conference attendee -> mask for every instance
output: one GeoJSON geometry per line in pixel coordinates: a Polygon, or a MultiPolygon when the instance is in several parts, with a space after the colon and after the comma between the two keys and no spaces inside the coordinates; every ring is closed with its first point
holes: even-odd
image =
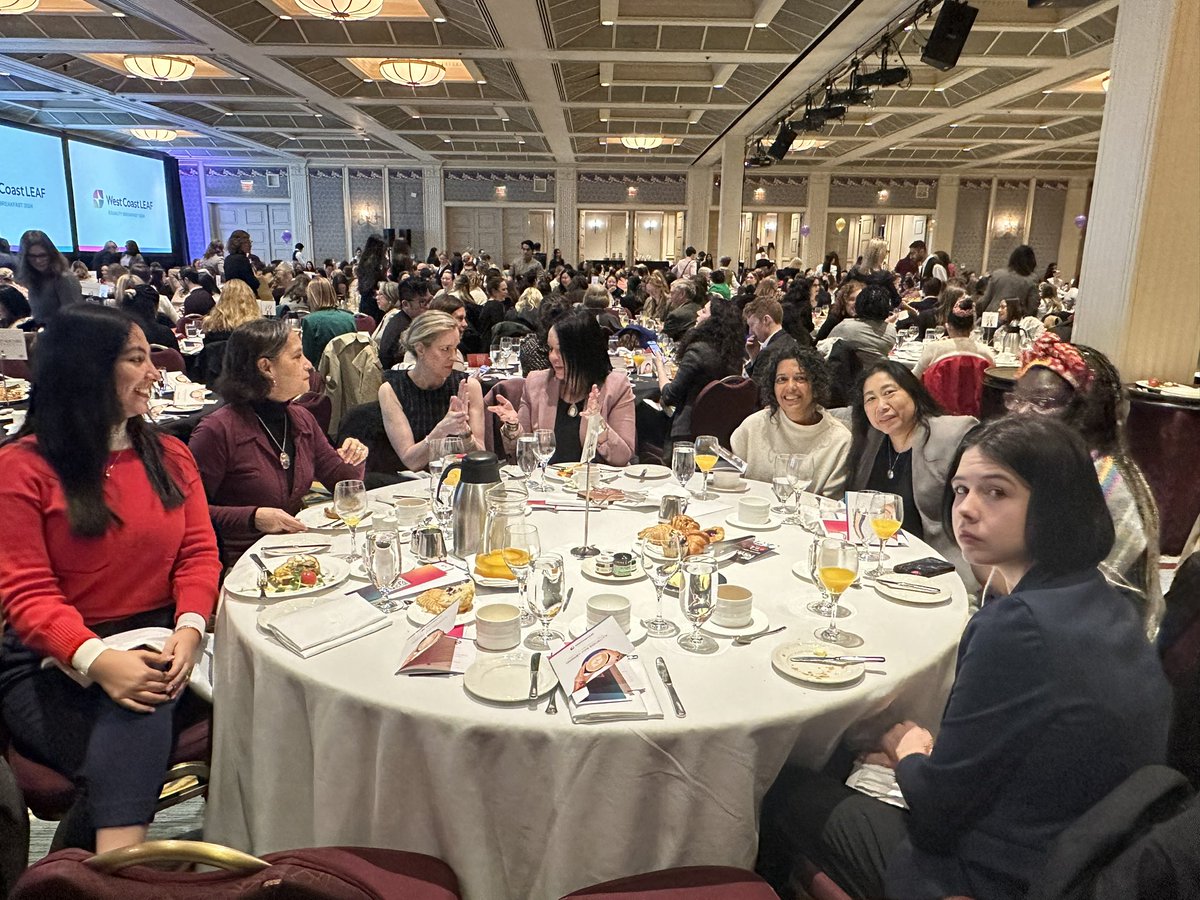
{"type": "Polygon", "coordinates": [[[751,338],[744,345],[749,358],[745,365],[745,374],[753,376],[758,358],[766,351],[787,342],[795,340],[782,326],[784,312],[780,302],[772,298],[755,299],[743,309],[742,316],[751,338]]]}
{"type": "Polygon", "coordinates": [[[485,282],[485,291],[487,298],[479,312],[477,326],[484,348],[490,348],[493,341],[493,329],[504,320],[510,306],[508,299],[507,286],[503,278],[497,275],[490,275],[485,282]]]}
{"type": "Polygon", "coordinates": [[[841,264],[839,256],[836,251],[828,250],[822,263],[818,268],[819,273],[831,276],[835,281],[841,277],[841,264]]]}
{"type": "Polygon", "coordinates": [[[159,298],[159,294],[151,285],[141,284],[118,296],[118,307],[125,311],[136,321],[150,345],[179,350],[178,338],[172,328],[157,320],[159,298]]]}
{"type": "Polygon", "coordinates": [[[1006,334],[1016,334],[1025,342],[1035,341],[1046,330],[1042,320],[1036,315],[1037,309],[1036,302],[1026,295],[1019,297],[1012,297],[1001,300],[998,310],[998,318],[999,326],[994,337],[993,344],[999,349],[1006,334]]]}
{"type": "Polygon", "coordinates": [[[794,278],[779,301],[783,311],[783,329],[804,347],[812,344],[812,334],[815,330],[812,315],[816,305],[816,294],[819,286],[816,280],[801,275],[794,278]]]}
{"type": "Polygon", "coordinates": [[[1096,568],[1113,543],[1113,530],[1084,445],[1070,429],[1048,421],[1000,419],[973,430],[950,457],[941,521],[970,564],[999,570],[1013,588],[972,615],[959,644],[955,677],[936,737],[916,722],[904,721],[887,730],[866,760],[891,768],[908,807],[904,810],[846,787],[834,774],[785,773],[765,798],[759,871],[781,888],[799,854],[815,864],[852,897],[937,898],[1023,898],[1036,883],[1060,834],[1142,767],[1166,762],[1171,694],[1157,657],[1142,633],[1137,613],[1096,568]]]}
{"type": "MultiPolygon", "coordinates": [[[[946,287],[940,280],[931,276],[922,280],[920,286],[920,299],[914,301],[902,300],[901,308],[907,314],[895,323],[898,332],[914,326],[917,330],[917,340],[923,340],[926,333],[930,328],[936,327],[944,316],[943,292],[946,287]]],[[[954,289],[965,294],[960,287],[954,289]]]]}
{"type": "Polygon", "coordinates": [[[696,249],[689,245],[685,250],[685,254],[683,258],[677,261],[671,269],[672,273],[678,278],[689,278],[697,274],[698,270],[698,262],[696,256],[696,249]]]}
{"type": "Polygon", "coordinates": [[[402,336],[417,316],[428,308],[431,301],[428,282],[420,279],[408,279],[397,285],[398,307],[390,318],[386,318],[377,342],[380,362],[384,369],[391,368],[404,360],[402,336]]]}
{"type": "Polygon", "coordinates": [[[940,510],[942,491],[951,458],[964,434],[977,423],[973,417],[945,415],[918,379],[903,364],[883,359],[863,371],[853,395],[851,419],[852,442],[848,464],[847,490],[870,490],[893,493],[903,497],[903,529],[930,544],[938,552],[954,563],[970,586],[975,585],[972,573],[962,563],[962,558],[943,526],[940,510]]]}
{"type": "Polygon", "coordinates": [[[293,263],[298,263],[302,265],[307,261],[304,253],[305,245],[301,242],[297,242],[293,251],[291,259],[293,263]]]}
{"type": "Polygon", "coordinates": [[[918,377],[935,362],[948,356],[961,355],[972,355],[984,358],[994,364],[994,354],[989,347],[972,337],[975,322],[974,305],[962,288],[948,287],[942,294],[942,304],[950,304],[945,313],[943,322],[947,333],[944,339],[923,343],[921,356],[913,370],[913,374],[918,377]]]}
{"type": "Polygon", "coordinates": [[[511,268],[512,275],[521,280],[532,273],[535,278],[544,271],[542,264],[534,255],[536,247],[532,240],[523,240],[520,245],[521,255],[513,264],[511,268]]]}
{"type": "Polygon", "coordinates": [[[330,283],[321,279],[313,279],[306,288],[310,313],[301,320],[301,333],[304,355],[315,368],[318,364],[328,342],[339,335],[355,332],[357,328],[354,315],[339,307],[338,300],[330,283]]]}
{"type": "Polygon", "coordinates": [[[383,281],[376,288],[376,302],[382,314],[372,334],[372,338],[377,344],[383,333],[387,323],[399,313],[399,286],[397,282],[383,281]]]}
{"type": "Polygon", "coordinates": [[[1010,255],[1007,266],[990,273],[988,283],[982,298],[980,312],[998,311],[1000,302],[1010,298],[1024,300],[1028,307],[1036,309],[1038,298],[1036,270],[1037,266],[1035,253],[1030,246],[1022,244],[1016,247],[1010,255]]]}
{"type": "Polygon", "coordinates": [[[919,274],[920,279],[931,278],[936,278],[944,285],[949,284],[951,268],[950,256],[944,251],[939,250],[929,255],[925,260],[919,274]]]}
{"type": "Polygon", "coordinates": [[[698,312],[704,303],[704,299],[700,296],[694,278],[677,278],[671,285],[667,311],[662,330],[670,339],[679,341],[688,330],[695,325],[698,312]]]}
{"type": "Polygon", "coordinates": [[[183,300],[182,311],[184,315],[206,315],[211,312],[216,302],[212,293],[205,287],[199,270],[191,266],[180,269],[179,278],[182,286],[183,300]]]}
{"type": "Polygon", "coordinates": [[[907,256],[896,264],[894,271],[903,276],[913,275],[918,277],[927,254],[927,244],[922,240],[916,240],[909,244],[907,256]]]}
{"type": "Polygon", "coordinates": [[[517,412],[503,396],[498,397],[498,406],[488,407],[503,422],[501,430],[506,449],[511,451],[518,433],[530,434],[539,429],[552,429],[556,437],[556,449],[551,463],[580,461],[590,417],[599,416],[603,424],[598,440],[597,461],[623,467],[632,460],[636,447],[634,398],[628,379],[623,371],[613,370],[608,356],[606,336],[594,318],[584,310],[570,310],[557,319],[548,331],[547,340],[550,368],[532,372],[526,379],[524,397],[517,412]]]}
{"type": "Polygon", "coordinates": [[[79,280],[70,273],[67,261],[44,231],[28,230],[22,236],[20,243],[20,259],[16,274],[17,282],[25,288],[34,319],[41,324],[47,324],[60,309],[82,302],[82,290],[79,280]]]}
{"type": "Polygon", "coordinates": [[[844,494],[851,437],[850,429],[823,409],[829,397],[831,377],[827,364],[815,348],[783,343],[759,357],[760,370],[755,377],[764,407],[745,419],[730,436],[730,448],[747,463],[745,478],[768,483],[772,482],[775,458],[781,454],[802,453],[813,461],[814,481],[804,489],[838,500],[844,494]]]}
{"type": "Polygon", "coordinates": [[[882,358],[886,358],[897,343],[896,327],[887,321],[891,309],[890,298],[885,286],[878,284],[868,284],[858,293],[855,303],[855,316],[840,322],[829,333],[829,339],[844,341],[855,351],[862,366],[868,366],[882,358]]]}
{"type": "Polygon", "coordinates": [[[659,385],[661,404],[672,411],[669,438],[671,442],[694,440],[691,421],[694,404],[701,391],[712,382],[741,372],[745,346],[741,319],[734,304],[717,296],[711,296],[698,315],[697,325],[686,333],[675,350],[677,369],[673,378],[669,378],[662,356],[653,352],[650,356],[659,385]]]}
{"type": "Polygon", "coordinates": [[[1091,454],[1108,510],[1115,527],[1115,541],[1101,568],[1115,583],[1134,589],[1142,608],[1148,632],[1152,632],[1162,611],[1161,583],[1158,576],[1159,518],[1156,503],[1142,471],[1130,454],[1127,432],[1128,397],[1119,372],[1105,355],[1089,346],[1071,344],[1047,332],[1022,354],[1022,364],[1015,387],[1005,402],[1013,416],[1040,415],[1059,419],[1080,435],[1091,454]]]}
{"type": "Polygon", "coordinates": [[[614,313],[610,296],[602,284],[592,284],[585,290],[582,306],[597,319],[598,324],[610,334],[614,334],[621,329],[622,325],[620,317],[614,313]]]}
{"type": "Polygon", "coordinates": [[[198,467],[218,537],[223,565],[231,566],[264,534],[287,534],[307,530],[296,517],[314,480],[331,486],[342,480],[362,480],[368,448],[355,438],[349,438],[335,451],[309,410],[290,402],[307,391],[312,367],[303,352],[300,336],[285,319],[258,319],[235,328],[228,341],[221,375],[214,387],[226,405],[201,419],[188,444],[198,467]]]}
{"type": "Polygon", "coordinates": [[[307,289],[309,284],[319,276],[303,272],[294,277],[291,283],[280,298],[276,314],[280,317],[287,317],[297,313],[307,314],[310,310],[308,303],[307,289]]]}
{"type": "Polygon", "coordinates": [[[140,252],[137,242],[131,239],[125,242],[125,250],[120,259],[120,264],[127,268],[131,268],[136,265],[145,265],[146,261],[140,252]]]}
{"type": "Polygon", "coordinates": [[[25,295],[11,285],[0,285],[0,328],[13,328],[26,330],[30,330],[37,325],[33,319],[30,305],[25,295]]]}
{"type": "Polygon", "coordinates": [[[725,270],[718,268],[711,271],[710,278],[710,294],[715,293],[728,300],[732,298],[732,290],[730,286],[727,282],[727,274],[725,270]]]}
{"type": "Polygon", "coordinates": [[[225,283],[214,308],[202,322],[205,344],[228,340],[233,330],[246,322],[263,317],[256,296],[245,283],[239,280],[233,280],[225,283]]]}
{"type": "Polygon", "coordinates": [[[94,283],[95,279],[92,273],[82,261],[78,260],[70,264],[71,272],[78,280],[81,284],[88,283],[94,283]]]}
{"type": "Polygon", "coordinates": [[[820,342],[828,338],[835,327],[845,320],[854,318],[856,313],[856,303],[858,295],[864,287],[863,283],[855,280],[847,280],[837,289],[824,322],[813,337],[815,342],[820,342]]]}
{"type": "Polygon", "coordinates": [[[645,298],[641,311],[643,316],[651,319],[664,320],[667,316],[669,300],[671,291],[661,270],[655,270],[642,282],[645,298]]]}
{"type": "Polygon", "coordinates": [[[232,232],[227,243],[228,251],[223,263],[223,277],[225,285],[234,280],[239,280],[244,282],[256,296],[261,283],[255,274],[249,256],[252,246],[251,236],[245,231],[240,229],[232,232]]]}
{"type": "Polygon", "coordinates": [[[195,462],[182,442],[160,434],[144,420],[158,374],[142,331],[126,313],[102,305],[82,304],[66,308],[49,321],[39,340],[34,379],[37,386],[18,438],[0,449],[0,514],[14,538],[0,543],[0,596],[6,625],[0,650],[0,716],[14,748],[80,786],[81,826],[94,833],[96,851],[101,853],[143,841],[166,777],[174,733],[208,711],[185,689],[217,598],[220,569],[216,542],[195,462]],[[162,651],[111,649],[101,639],[149,625],[169,629],[162,651]],[[85,689],[74,679],[82,675],[96,685],[85,689]]]}
{"type": "Polygon", "coordinates": [[[209,271],[214,279],[223,276],[225,248],[223,241],[213,240],[207,247],[198,266],[209,271]]]}
{"type": "Polygon", "coordinates": [[[428,465],[430,454],[429,440],[454,436],[463,438],[466,452],[483,448],[483,396],[479,383],[456,368],[459,328],[455,320],[446,313],[432,309],[417,317],[404,335],[405,348],[416,358],[412,369],[386,370],[378,393],[386,432],[393,449],[409,470],[420,471],[428,465]]]}
{"type": "Polygon", "coordinates": [[[379,284],[386,279],[386,274],[390,256],[387,244],[381,235],[373,234],[368,237],[358,258],[357,275],[357,291],[358,295],[356,299],[358,312],[369,315],[378,323],[383,314],[376,301],[376,291],[379,284]]]}
{"type": "Polygon", "coordinates": [[[880,239],[872,239],[868,244],[861,261],[847,272],[847,279],[860,281],[867,286],[878,286],[884,288],[888,295],[890,309],[900,304],[900,296],[895,283],[894,274],[887,266],[887,259],[889,251],[887,241],[880,239]]]}
{"type": "Polygon", "coordinates": [[[115,241],[110,240],[105,243],[102,248],[93,255],[91,266],[98,274],[102,267],[120,262],[122,254],[115,241]]]}

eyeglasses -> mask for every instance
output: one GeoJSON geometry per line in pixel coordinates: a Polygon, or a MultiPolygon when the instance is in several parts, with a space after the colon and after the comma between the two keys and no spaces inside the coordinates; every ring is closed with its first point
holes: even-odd
{"type": "Polygon", "coordinates": [[[1054,412],[1067,406],[1069,401],[1058,397],[1034,396],[1026,396],[1014,394],[1010,394],[1005,397],[1004,405],[1008,411],[1013,412],[1027,410],[1034,410],[1040,412],[1054,412]]]}

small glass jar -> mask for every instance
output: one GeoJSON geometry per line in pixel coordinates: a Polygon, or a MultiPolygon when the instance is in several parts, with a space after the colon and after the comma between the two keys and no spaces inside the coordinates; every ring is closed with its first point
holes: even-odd
{"type": "Polygon", "coordinates": [[[612,575],[615,577],[628,577],[634,574],[636,564],[632,554],[625,552],[614,554],[613,559],[612,575]]]}
{"type": "Polygon", "coordinates": [[[614,575],[614,556],[606,552],[602,552],[595,557],[594,566],[596,574],[600,576],[608,577],[614,575]]]}

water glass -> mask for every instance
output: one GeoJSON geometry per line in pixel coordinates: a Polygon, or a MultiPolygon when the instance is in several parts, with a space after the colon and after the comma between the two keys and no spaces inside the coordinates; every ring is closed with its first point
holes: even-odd
{"type": "MultiPolygon", "coordinates": [[[[526,594],[526,584],[532,565],[533,559],[539,555],[541,549],[539,532],[535,526],[524,524],[516,524],[505,528],[504,533],[503,548],[501,554],[503,561],[516,577],[518,584],[518,606],[524,610],[528,609],[526,594]]],[[[523,616],[523,624],[532,624],[532,618],[526,623],[523,616]]]]}
{"type": "Polygon", "coordinates": [[[516,462],[523,474],[524,483],[528,486],[530,477],[539,466],[539,461],[537,452],[536,437],[530,434],[518,436],[515,450],[516,462]]]}
{"type": "Polygon", "coordinates": [[[391,591],[395,589],[402,576],[402,554],[397,531],[376,530],[371,533],[368,545],[368,551],[364,562],[366,570],[372,584],[380,593],[381,598],[372,604],[385,613],[389,613],[401,608],[400,604],[390,599],[391,591]]]}
{"type": "Polygon", "coordinates": [[[684,555],[684,545],[679,532],[672,530],[661,541],[643,540],[641,548],[641,561],[643,569],[654,585],[656,592],[656,614],[654,618],[643,622],[650,637],[662,638],[672,637],[679,633],[678,625],[664,618],[662,605],[664,590],[670,579],[679,571],[684,555]]]}
{"type": "Polygon", "coordinates": [[[552,650],[552,641],[563,641],[563,634],[550,629],[551,620],[560,612],[565,595],[565,570],[563,557],[555,553],[542,553],[534,558],[529,576],[528,595],[528,610],[537,619],[542,631],[528,635],[524,643],[527,648],[546,651],[552,650]]]}
{"type": "Polygon", "coordinates": [[[797,453],[789,455],[787,470],[787,475],[792,485],[794,502],[791,514],[784,520],[786,524],[803,524],[799,511],[799,503],[802,493],[811,491],[815,478],[815,468],[811,456],[797,453]]]}
{"type": "Polygon", "coordinates": [[[550,490],[546,483],[546,466],[553,457],[556,450],[556,437],[553,429],[538,429],[534,431],[537,459],[541,469],[539,484],[532,489],[545,492],[550,490]]]}
{"type": "Polygon", "coordinates": [[[428,454],[428,469],[430,473],[430,498],[431,504],[436,503],[436,492],[445,463],[445,455],[443,449],[443,439],[428,436],[426,443],[428,454]]]}
{"type": "Polygon", "coordinates": [[[718,580],[716,575],[717,564],[714,558],[705,553],[685,559],[682,564],[683,582],[679,593],[682,612],[693,627],[692,632],[677,639],[679,646],[688,651],[699,654],[712,654],[718,649],[717,642],[711,637],[702,633],[700,629],[710,618],[715,608],[718,580]]]}
{"type": "Polygon", "coordinates": [[[694,475],[696,470],[695,451],[694,445],[689,442],[678,442],[673,445],[671,466],[674,476],[685,490],[687,483],[694,475]]]}
{"type": "Polygon", "coordinates": [[[358,561],[361,557],[358,551],[356,534],[358,526],[369,510],[364,482],[360,480],[344,480],[335,484],[333,508],[339,517],[349,528],[351,537],[351,552],[341,557],[351,562],[358,561]]]}
{"type": "Polygon", "coordinates": [[[772,489],[779,504],[772,507],[772,512],[787,513],[789,509],[787,502],[794,492],[794,487],[788,471],[791,455],[781,453],[775,455],[773,462],[772,481],[772,489]]]}

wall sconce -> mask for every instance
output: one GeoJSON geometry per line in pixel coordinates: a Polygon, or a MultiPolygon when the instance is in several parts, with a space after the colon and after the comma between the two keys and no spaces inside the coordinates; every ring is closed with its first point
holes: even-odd
{"type": "Polygon", "coordinates": [[[657,221],[653,219],[649,219],[644,222],[644,228],[649,231],[653,232],[657,226],[657,221]]]}
{"type": "Polygon", "coordinates": [[[888,202],[890,195],[888,189],[882,189],[877,192],[877,201],[880,203],[884,203],[888,202]]]}
{"type": "Polygon", "coordinates": [[[628,186],[627,189],[627,197],[632,200],[637,198],[638,193],[638,188],[635,186],[628,186]]]}
{"type": "Polygon", "coordinates": [[[599,218],[590,220],[589,225],[593,232],[597,232],[601,229],[602,222],[599,218]]]}
{"type": "Polygon", "coordinates": [[[768,220],[764,225],[764,230],[767,232],[773,232],[775,229],[775,223],[768,220]]]}
{"type": "Polygon", "coordinates": [[[359,211],[358,218],[358,224],[363,225],[375,225],[379,223],[379,214],[373,209],[368,207],[364,207],[359,211]]]}
{"type": "Polygon", "coordinates": [[[757,202],[761,202],[765,200],[765,189],[761,187],[754,189],[753,195],[753,199],[757,202]]]}
{"type": "Polygon", "coordinates": [[[495,197],[501,200],[505,199],[507,195],[507,189],[506,185],[495,185],[495,197]]]}
{"type": "Polygon", "coordinates": [[[996,218],[995,226],[995,230],[997,234],[1005,236],[1011,236],[1016,234],[1020,226],[1020,221],[1014,216],[1000,216],[996,218]]]}
{"type": "Polygon", "coordinates": [[[839,234],[843,232],[847,226],[845,218],[840,217],[834,222],[835,229],[839,234]]]}

